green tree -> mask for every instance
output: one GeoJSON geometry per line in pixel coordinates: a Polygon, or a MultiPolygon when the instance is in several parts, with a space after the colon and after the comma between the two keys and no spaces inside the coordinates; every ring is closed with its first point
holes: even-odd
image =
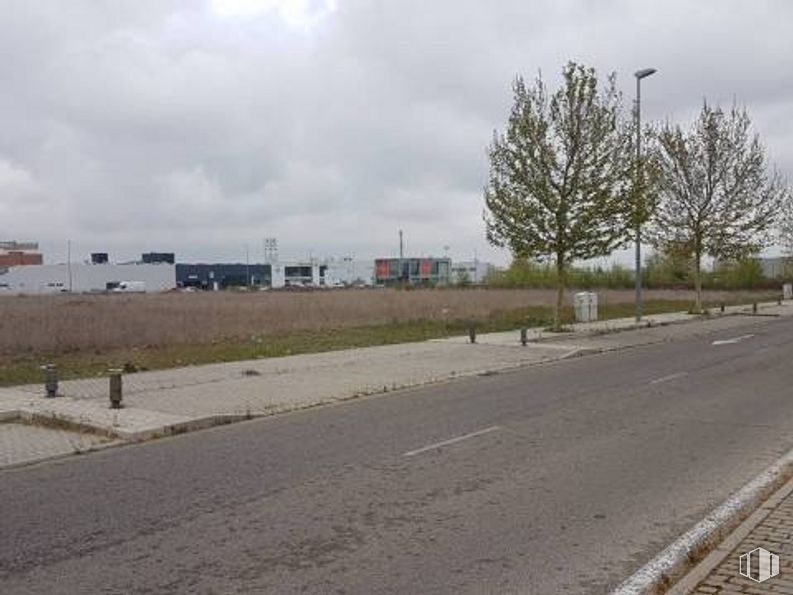
{"type": "Polygon", "coordinates": [[[781,205],[778,228],[779,234],[778,240],[785,250],[785,255],[789,257],[793,256],[793,196],[789,193],[781,205]]]}
{"type": "Polygon", "coordinates": [[[751,120],[746,110],[733,107],[728,113],[705,103],[697,119],[689,131],[685,132],[678,126],[666,125],[658,132],[655,155],[659,174],[657,182],[659,201],[652,228],[652,234],[655,246],[665,251],[669,245],[683,249],[691,262],[696,296],[695,310],[702,311],[702,257],[707,256],[720,259],[737,260],[756,253],[769,242],[777,213],[788,191],[777,171],[769,171],[764,149],[756,134],[751,134],[751,120]]]}
{"type": "Polygon", "coordinates": [[[563,85],[551,95],[539,76],[533,87],[527,87],[522,78],[517,76],[513,86],[514,102],[504,133],[496,132],[489,148],[490,174],[484,193],[487,236],[491,244],[510,248],[515,257],[538,259],[555,263],[557,291],[554,326],[559,329],[568,269],[574,261],[606,255],[627,240],[627,230],[631,223],[632,186],[631,182],[632,154],[631,128],[623,116],[621,97],[616,89],[614,73],[601,88],[594,70],[571,62],[563,70],[563,85]]]}

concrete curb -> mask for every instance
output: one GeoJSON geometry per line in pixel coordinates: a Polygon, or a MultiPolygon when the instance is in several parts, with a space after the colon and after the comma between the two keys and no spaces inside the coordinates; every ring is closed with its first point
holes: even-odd
{"type": "Polygon", "coordinates": [[[18,461],[10,464],[0,465],[0,471],[4,472],[28,467],[42,463],[46,463],[105,450],[110,448],[114,448],[126,444],[122,441],[117,440],[94,445],[78,451],[54,454],[27,460],[18,461]]]}
{"type": "Polygon", "coordinates": [[[15,409],[10,409],[8,410],[4,410],[0,411],[0,422],[6,422],[13,421],[21,417],[20,411],[15,409]]]}
{"type": "Polygon", "coordinates": [[[744,486],[615,589],[611,595],[659,595],[665,593],[700,561],[719,545],[737,527],[793,476],[793,449],[744,486]]]}
{"type": "Polygon", "coordinates": [[[184,422],[166,425],[143,430],[126,430],[119,428],[110,428],[106,430],[116,437],[129,442],[139,442],[196,431],[208,429],[212,427],[249,420],[269,414],[217,414],[189,420],[184,422]]]}
{"type": "Polygon", "coordinates": [[[745,520],[693,569],[683,577],[668,591],[668,595],[688,595],[720,565],[726,560],[745,538],[749,536],[753,530],[763,523],[766,519],[793,491],[793,480],[789,480],[745,520]]]}
{"type": "Polygon", "coordinates": [[[69,431],[91,433],[105,436],[110,438],[115,437],[108,433],[105,429],[92,424],[62,416],[44,414],[24,409],[8,410],[0,412],[0,421],[5,422],[20,423],[69,431]]]}

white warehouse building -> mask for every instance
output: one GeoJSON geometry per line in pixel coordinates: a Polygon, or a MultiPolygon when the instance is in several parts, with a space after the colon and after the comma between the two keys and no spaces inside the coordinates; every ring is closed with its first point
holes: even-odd
{"type": "Polygon", "coordinates": [[[473,261],[466,261],[454,262],[451,267],[452,283],[472,283],[477,284],[485,282],[487,278],[496,268],[492,263],[475,260],[473,261]]]}
{"type": "Polygon", "coordinates": [[[166,263],[148,264],[139,263],[125,264],[74,264],[63,264],[16,266],[5,269],[0,268],[0,294],[49,294],[70,292],[77,293],[104,292],[125,283],[134,285],[136,291],[159,292],[171,290],[176,287],[176,278],[175,265],[166,263]]]}

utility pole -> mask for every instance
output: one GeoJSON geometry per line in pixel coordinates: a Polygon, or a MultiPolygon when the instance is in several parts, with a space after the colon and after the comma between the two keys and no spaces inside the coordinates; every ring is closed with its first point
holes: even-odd
{"type": "Polygon", "coordinates": [[[399,233],[399,279],[400,285],[403,283],[404,279],[403,248],[403,232],[400,228],[399,233]]]}
{"type": "Polygon", "coordinates": [[[67,240],[67,260],[68,282],[68,289],[69,293],[72,293],[73,287],[73,279],[71,263],[71,240],[67,240]]]}
{"type": "Polygon", "coordinates": [[[250,268],[249,251],[249,246],[246,242],[245,246],[246,262],[246,285],[249,290],[251,286],[250,268]]]}
{"type": "Polygon", "coordinates": [[[636,165],[635,169],[636,175],[635,183],[636,193],[635,197],[636,201],[635,244],[635,321],[640,322],[642,315],[641,242],[641,220],[639,211],[641,207],[639,203],[642,198],[643,188],[641,172],[641,80],[655,73],[657,69],[651,68],[635,71],[636,86],[636,165]]]}

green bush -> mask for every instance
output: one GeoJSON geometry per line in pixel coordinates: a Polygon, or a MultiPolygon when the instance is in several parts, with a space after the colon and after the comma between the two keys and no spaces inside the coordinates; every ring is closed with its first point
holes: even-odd
{"type": "Polygon", "coordinates": [[[710,289],[752,289],[768,287],[773,281],[768,279],[764,276],[761,264],[757,259],[750,258],[722,264],[718,266],[715,271],[706,273],[703,277],[703,288],[710,289]]]}
{"type": "MultiPolygon", "coordinates": [[[[492,286],[501,287],[556,288],[557,273],[554,266],[525,259],[515,259],[507,270],[496,272],[488,277],[487,284],[492,286]]],[[[581,268],[577,267],[569,269],[567,275],[568,287],[583,288],[592,288],[599,287],[616,289],[621,288],[628,288],[633,286],[633,272],[618,265],[613,265],[609,270],[601,267],[591,268],[581,268]]]]}
{"type": "MultiPolygon", "coordinates": [[[[758,258],[747,258],[738,261],[720,264],[715,271],[702,271],[703,288],[715,290],[776,289],[781,280],[765,278],[758,258]]],[[[653,289],[687,289],[693,286],[690,261],[683,257],[656,253],[648,258],[642,271],[643,287],[653,289]]],[[[556,270],[553,265],[522,259],[515,259],[507,269],[490,274],[486,281],[489,286],[511,288],[556,288],[556,270]]],[[[569,269],[567,287],[589,289],[593,288],[626,289],[634,287],[634,275],[632,269],[615,264],[610,268],[596,267],[592,268],[576,267],[569,269]]]]}

